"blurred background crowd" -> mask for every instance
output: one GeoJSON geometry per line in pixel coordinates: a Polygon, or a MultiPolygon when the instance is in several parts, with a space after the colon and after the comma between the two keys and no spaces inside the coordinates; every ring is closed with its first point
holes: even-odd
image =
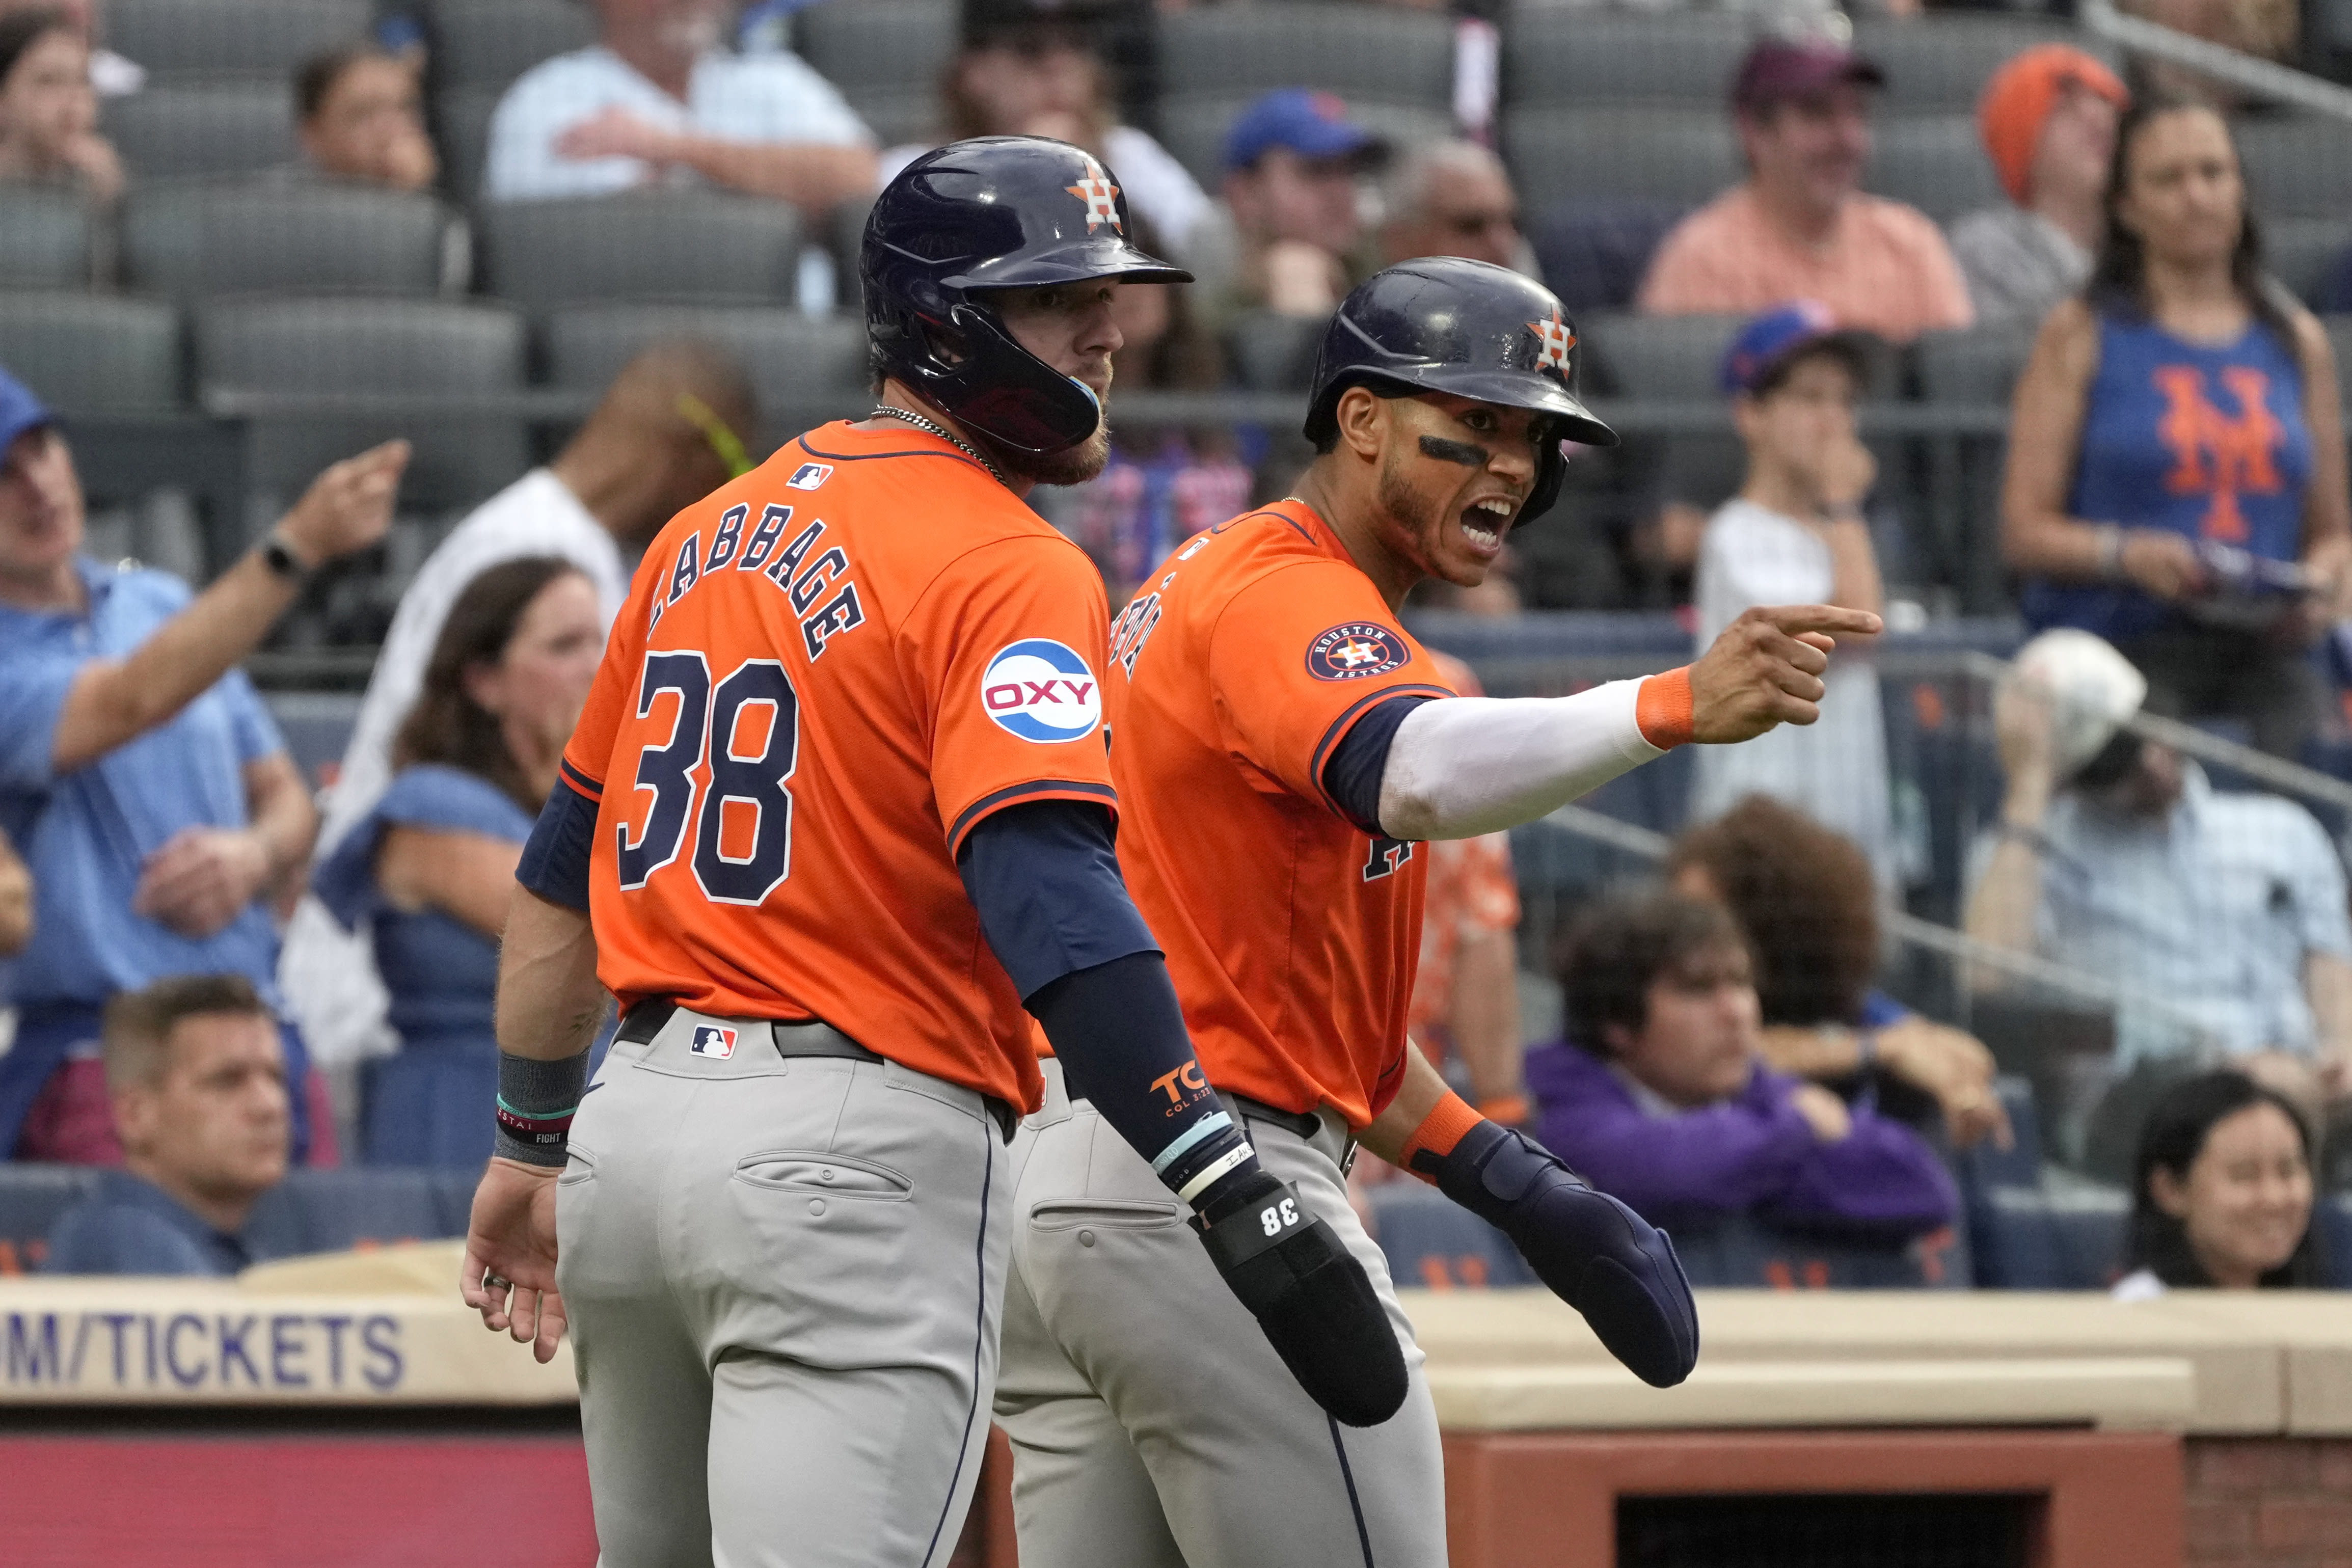
{"type": "MultiPolygon", "coordinates": [[[[855,252],[873,192],[927,146],[971,134],[1049,134],[1087,148],[1126,195],[1139,243],[1191,268],[1191,286],[1123,289],[1111,465],[1033,503],[1099,563],[1115,609],[1185,537],[1285,490],[1308,454],[1296,429],[1322,325],[1354,282],[1412,256],[1472,256],[1542,279],[1573,314],[1584,392],[1626,442],[1573,454],[1565,500],[1478,588],[1433,587],[1407,612],[1459,689],[1539,695],[1675,665],[1750,605],[1821,600],[1885,612],[1888,635],[1842,655],[1818,726],[1668,758],[1517,834],[1433,847],[1413,1033],[1488,1114],[1522,1125],[1675,1234],[1703,1284],[2167,1287],[2352,1284],[2352,946],[2343,851],[2352,809],[2352,510],[2342,408],[2352,310],[2352,15],[2347,0],[1969,6],[1231,0],[0,0],[0,1267],[213,1273],[342,1235],[359,1210],[446,1230],[489,1147],[490,997],[507,888],[641,548],[672,513],[810,426],[869,402],[855,252]]],[[[1454,1210],[1360,1162],[1359,1194],[1399,1269],[1424,1283],[1507,1283],[1515,1260],[1454,1210]]]]}

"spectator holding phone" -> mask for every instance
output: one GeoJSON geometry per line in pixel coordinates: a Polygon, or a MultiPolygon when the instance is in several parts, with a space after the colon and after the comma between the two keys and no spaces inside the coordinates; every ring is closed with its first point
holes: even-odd
{"type": "Polygon", "coordinates": [[[2317,685],[2305,649],[2352,605],[2352,505],[2334,355],[2321,324],[2268,275],[2229,126],[2210,107],[2157,97],[2137,101],[2122,120],[2105,195],[2105,236],[2087,290],[2050,313],[2015,392],[2003,500],[2004,561],[2026,579],[2021,608],[2032,628],[2077,627],[2112,641],[2147,678],[2150,710],[2174,719],[2240,718],[2263,750],[2294,759],[2317,719],[2317,685]]]}

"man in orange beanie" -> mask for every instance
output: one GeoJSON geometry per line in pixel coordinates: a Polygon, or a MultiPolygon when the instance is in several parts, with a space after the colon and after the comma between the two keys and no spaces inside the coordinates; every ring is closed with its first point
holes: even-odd
{"type": "Polygon", "coordinates": [[[1981,136],[2010,204],[1970,214],[1955,224],[1950,238],[1980,322],[2034,321],[2086,280],[2103,232],[2103,195],[2119,117],[2129,95],[2110,68],[2076,47],[2053,43],[2029,48],[2008,62],[1988,83],[1978,108],[1981,136]]]}

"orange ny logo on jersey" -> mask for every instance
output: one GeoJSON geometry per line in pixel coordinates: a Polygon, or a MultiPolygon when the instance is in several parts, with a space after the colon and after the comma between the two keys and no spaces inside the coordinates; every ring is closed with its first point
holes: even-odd
{"type": "Polygon", "coordinates": [[[2252,366],[2227,366],[2220,377],[2239,409],[2233,418],[2207,396],[2203,373],[2191,365],[2158,366],[2152,375],[2168,409],[2158,425],[2159,437],[2175,460],[2165,480],[2168,490],[2176,495],[2209,495],[2211,499],[2200,529],[2204,538],[2242,544],[2250,532],[2237,500],[2241,494],[2274,494],[2283,487],[2274,457],[2285,434],[2266,403],[2268,376],[2252,366]]]}
{"type": "Polygon", "coordinates": [[[1197,1060],[1186,1062],[1181,1068],[1171,1070],[1152,1081],[1151,1088],[1167,1092],[1172,1105],[1182,1103],[1183,1096],[1178,1086],[1198,1093],[1207,1088],[1197,1060]]]}

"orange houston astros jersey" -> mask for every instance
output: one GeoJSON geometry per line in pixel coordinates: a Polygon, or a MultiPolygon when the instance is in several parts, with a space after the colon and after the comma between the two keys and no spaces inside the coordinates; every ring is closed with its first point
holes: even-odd
{"type": "Polygon", "coordinates": [[[1328,1103],[1360,1127],[1385,1105],[1401,1081],[1426,867],[1419,846],[1369,835],[1343,816],[1321,787],[1324,764],[1355,721],[1396,694],[1453,696],[1430,655],[1408,635],[1324,521],[1305,504],[1290,500],[1196,535],[1157,570],[1112,627],[1107,694],[1113,773],[1123,803],[1118,853],[1132,894],[1164,950],[1197,1051],[1213,1083],[1289,1110],[1328,1103]]]}
{"type": "Polygon", "coordinates": [[[907,428],[867,432],[839,423],[813,431],[672,521],[646,553],[563,762],[572,786],[601,800],[589,886],[601,980],[624,1004],[659,995],[717,1016],[824,1021],[900,1064],[1029,1108],[1040,1091],[1028,1016],[982,935],[954,865],[957,846],[992,810],[1048,797],[1115,804],[1100,725],[1108,602],[1089,560],[949,442],[907,428]]]}

